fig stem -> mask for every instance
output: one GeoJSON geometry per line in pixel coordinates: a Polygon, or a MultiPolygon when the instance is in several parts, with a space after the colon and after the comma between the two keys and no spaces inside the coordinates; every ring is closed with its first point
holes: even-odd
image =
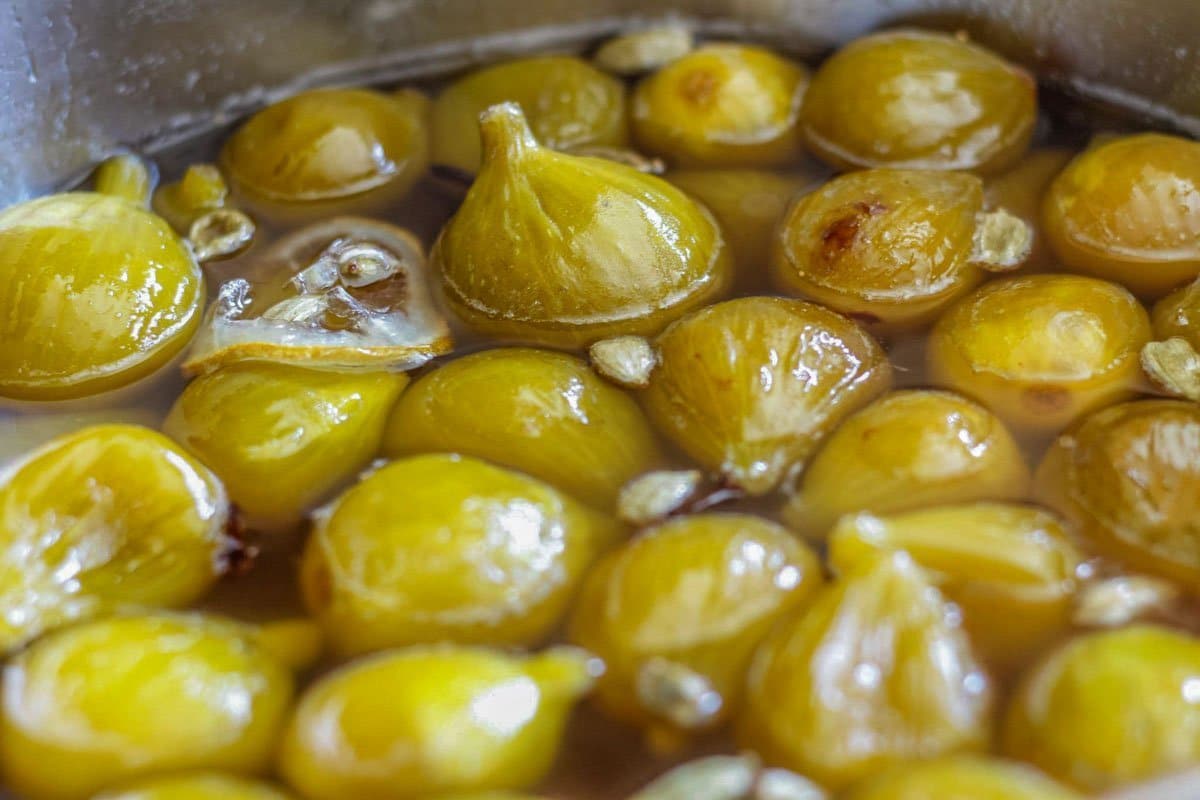
{"type": "Polygon", "coordinates": [[[480,131],[484,165],[495,159],[511,159],[539,146],[537,141],[528,125],[525,115],[520,106],[513,102],[505,102],[490,107],[480,114],[480,131]]]}

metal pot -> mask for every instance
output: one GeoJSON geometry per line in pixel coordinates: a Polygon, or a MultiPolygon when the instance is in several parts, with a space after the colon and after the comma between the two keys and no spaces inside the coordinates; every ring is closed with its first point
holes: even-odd
{"type": "MultiPolygon", "coordinates": [[[[1010,57],[1030,65],[1046,82],[1143,118],[1147,124],[1200,135],[1200,0],[669,0],[648,4],[641,0],[17,0],[5,0],[0,11],[0,206],[72,183],[102,156],[125,146],[152,152],[232,119],[270,99],[309,86],[424,76],[531,49],[575,49],[628,26],[666,17],[687,20],[703,33],[754,38],[808,59],[871,29],[904,23],[964,30],[1010,57]]],[[[1120,795],[1124,798],[1200,798],[1197,775],[1180,784],[1160,784],[1120,795]]]]}
{"type": "Polygon", "coordinates": [[[395,78],[450,69],[505,53],[541,47],[575,47],[647,17],[675,16],[693,20],[702,31],[764,39],[779,48],[809,57],[873,28],[907,22],[943,27],[962,27],[987,44],[1034,67],[1046,79],[1150,117],[1154,122],[1200,134],[1200,12],[1196,0],[669,0],[652,4],[634,0],[95,0],[7,0],[0,13],[0,205],[64,185],[101,156],[122,145],[148,149],[243,112],[276,95],[314,84],[350,82],[364,75],[395,78]]]}

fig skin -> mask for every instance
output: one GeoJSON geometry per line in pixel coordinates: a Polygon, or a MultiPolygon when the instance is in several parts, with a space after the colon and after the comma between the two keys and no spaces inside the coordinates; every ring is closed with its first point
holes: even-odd
{"type": "Polygon", "coordinates": [[[700,464],[749,494],[762,495],[776,487],[801,465],[839,421],[889,388],[892,370],[880,345],[856,323],[815,304],[782,298],[750,297],[720,303],[696,312],[676,322],[655,341],[660,363],[640,397],[649,417],[660,431],[700,464]]]}
{"type": "Polygon", "coordinates": [[[482,150],[477,127],[480,114],[490,107],[505,102],[516,102],[526,111],[529,126],[538,140],[548,147],[559,150],[588,146],[622,148],[629,144],[626,93],[624,83],[574,56],[549,55],[517,59],[476,70],[457,80],[441,91],[431,105],[432,163],[474,174],[480,169],[482,150]]]}
{"type": "Polygon", "coordinates": [[[484,148],[484,164],[458,212],[443,229],[431,256],[446,303],[471,329],[496,339],[540,344],[560,348],[581,348],[603,338],[626,334],[653,335],[675,319],[722,296],[732,280],[732,256],[711,213],[666,181],[609,160],[563,154],[537,144],[518,105],[506,102],[483,113],[480,124],[484,148]]]}
{"type": "Polygon", "coordinates": [[[1200,275],[1200,143],[1180,137],[1148,133],[1108,139],[1080,153],[1058,174],[1045,195],[1042,213],[1045,232],[1052,250],[1065,267],[1076,272],[1120,283],[1141,297],[1157,299],[1200,275]]]}

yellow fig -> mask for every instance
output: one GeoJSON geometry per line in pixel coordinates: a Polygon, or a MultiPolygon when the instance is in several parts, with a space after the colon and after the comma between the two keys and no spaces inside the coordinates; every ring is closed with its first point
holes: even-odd
{"type": "Polygon", "coordinates": [[[806,613],[787,619],[758,650],[750,670],[746,704],[740,719],[740,739],[771,764],[790,768],[836,791],[883,768],[916,759],[985,749],[990,732],[991,694],[989,680],[976,662],[953,610],[905,553],[890,553],[862,563],[821,592],[806,613]]]}
{"type": "Polygon", "coordinates": [[[661,179],[606,159],[567,155],[538,145],[518,105],[508,102],[489,109],[481,117],[484,163],[461,207],[442,232],[432,254],[448,304],[467,324],[486,335],[575,348],[617,334],[653,334],[677,317],[720,296],[731,279],[731,257],[714,217],[687,195],[661,179]]]}
{"type": "Polygon", "coordinates": [[[660,362],[642,396],[648,414],[659,429],[695,460],[751,494],[763,494],[775,487],[811,454],[819,442],[840,420],[888,388],[892,375],[885,353],[875,340],[854,322],[817,305],[780,298],[754,297],[728,301],[700,310],[673,324],[656,342],[660,362]]]}
{"type": "Polygon", "coordinates": [[[574,56],[547,55],[512,60],[476,70],[453,82],[439,93],[432,105],[432,155],[434,163],[474,173],[480,168],[481,146],[477,127],[479,115],[491,106],[506,102],[518,103],[528,115],[528,124],[539,141],[557,151],[586,146],[623,147],[628,141],[625,87],[622,82],[574,56]]]}
{"type": "Polygon", "coordinates": [[[121,197],[79,192],[41,198],[0,211],[0,396],[20,399],[57,400],[76,398],[127,385],[166,364],[185,346],[199,324],[205,295],[201,271],[185,244],[162,219],[121,197]]]}

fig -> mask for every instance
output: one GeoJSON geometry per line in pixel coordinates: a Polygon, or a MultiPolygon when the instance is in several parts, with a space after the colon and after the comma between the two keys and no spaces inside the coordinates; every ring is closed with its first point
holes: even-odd
{"type": "Polygon", "coordinates": [[[487,109],[479,123],[484,145],[484,164],[458,212],[443,230],[431,254],[448,304],[467,324],[484,334],[562,347],[579,347],[618,334],[655,334],[674,318],[717,298],[731,281],[732,259],[714,217],[683,192],[659,178],[609,160],[559,153],[537,144],[518,105],[507,103],[487,109]]]}

